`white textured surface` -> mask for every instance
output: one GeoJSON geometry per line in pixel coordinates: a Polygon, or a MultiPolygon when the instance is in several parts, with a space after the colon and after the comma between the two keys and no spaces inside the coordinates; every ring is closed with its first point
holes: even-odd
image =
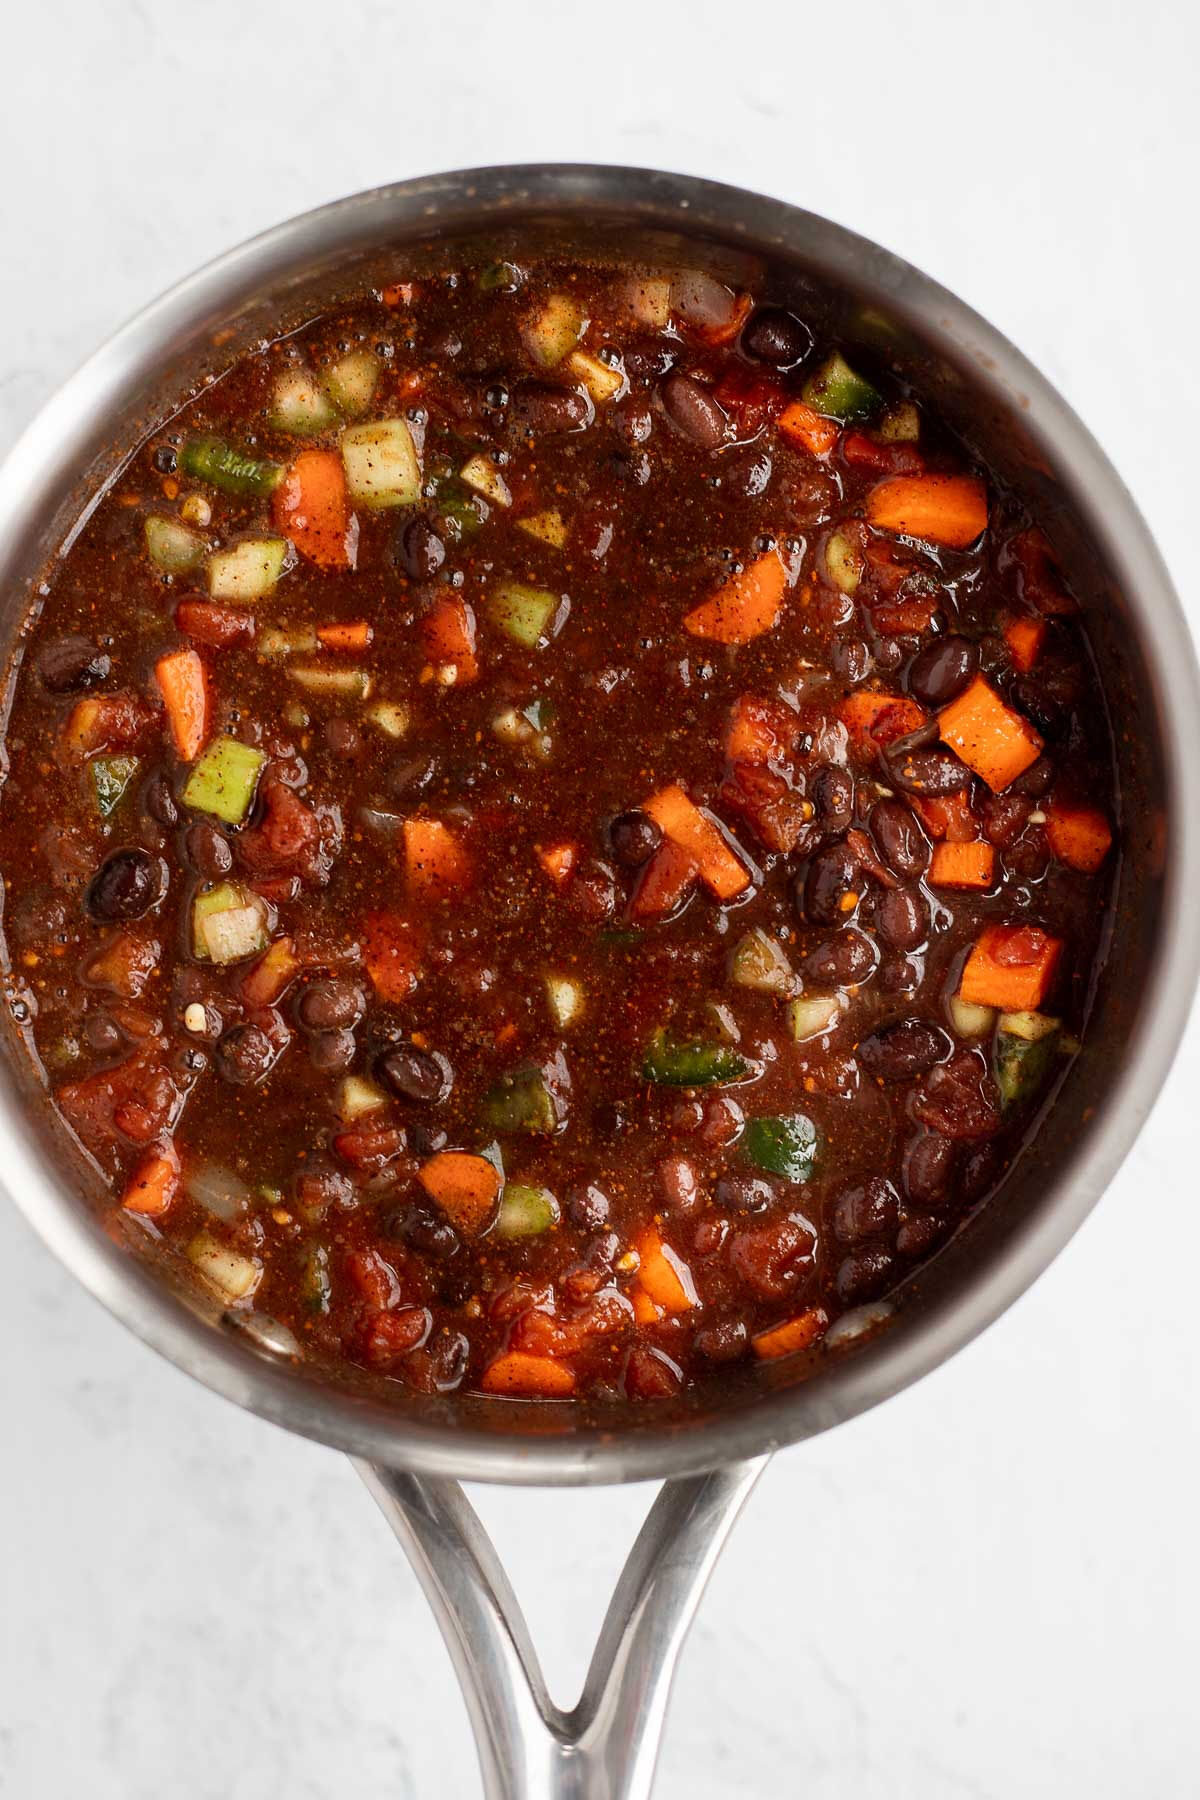
{"type": "MultiPolygon", "coordinates": [[[[236,240],[303,207],[391,177],[488,161],[580,158],[673,166],[780,193],[856,226],[937,275],[1005,329],[1061,387],[1118,461],[1186,591],[1192,584],[1196,534],[1197,15],[1189,0],[1129,7],[1058,0],[858,0],[854,6],[543,6],[254,3],[49,0],[7,12],[0,157],[6,180],[0,298],[0,447],[89,348],[147,297],[236,240]]],[[[1196,1278],[1200,1257],[1195,1107],[1200,1039],[1195,1027],[1161,1105],[1099,1212],[1035,1290],[953,1364],[872,1416],[775,1461],[718,1570],[682,1666],[658,1790],[662,1799],[983,1800],[1192,1796],[1200,1785],[1196,1278]]],[[[0,1792],[17,1800],[233,1800],[475,1796],[474,1756],[448,1665],[409,1572],[345,1462],[244,1417],[154,1359],[84,1297],[5,1210],[0,1355],[5,1443],[0,1511],[0,1792]]],[[[481,1496],[565,1697],[578,1679],[606,1589],[647,1496],[626,1490],[594,1495],[494,1492],[481,1496]]]]}

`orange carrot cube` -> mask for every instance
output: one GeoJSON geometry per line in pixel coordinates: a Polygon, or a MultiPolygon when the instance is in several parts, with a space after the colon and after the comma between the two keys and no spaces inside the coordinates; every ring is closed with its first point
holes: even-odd
{"type": "Polygon", "coordinates": [[[1043,748],[1042,739],[1024,717],[1006,704],[981,674],[976,676],[967,688],[941,711],[938,718],[941,737],[969,768],[997,792],[1004,790],[1038,759],[1043,748]]]}

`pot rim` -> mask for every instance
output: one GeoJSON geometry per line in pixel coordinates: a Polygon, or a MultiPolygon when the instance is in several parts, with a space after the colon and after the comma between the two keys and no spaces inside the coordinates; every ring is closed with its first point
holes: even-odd
{"type": "Polygon", "coordinates": [[[876,290],[934,345],[972,369],[980,387],[1024,415],[1136,613],[1160,711],[1167,781],[1169,865],[1164,880],[1162,940],[1127,1056],[1113,1075],[1107,1107],[1056,1181],[1060,1192],[954,1298],[913,1313],[821,1374],[691,1425],[525,1435],[430,1422],[302,1378],[189,1312],[142,1265],[107,1239],[41,1150],[10,1081],[0,1090],[1,1183],[43,1240],[97,1300],[149,1345],[208,1387],[274,1423],[365,1458],[431,1475],[514,1483],[587,1484],[678,1476],[762,1453],[841,1423],[905,1388],[968,1343],[1025,1291],[1074,1233],[1115,1174],[1153,1106],[1183,1035],[1200,966],[1200,911],[1184,904],[1200,887],[1200,682],[1188,627],[1159,552],[1129,492],[1095,440],[1055,389],[1001,333],[940,284],[868,239],[786,202],[700,178],[614,165],[547,164],[461,170],[382,186],[313,209],[253,237],[183,279],[113,334],[48,401],[13,447],[0,473],[0,545],[23,543],[43,523],[57,483],[97,418],[137,381],[152,386],[165,346],[182,341],[207,317],[322,256],[385,242],[389,231],[472,230],[488,218],[610,214],[716,239],[803,253],[831,283],[876,290]]]}

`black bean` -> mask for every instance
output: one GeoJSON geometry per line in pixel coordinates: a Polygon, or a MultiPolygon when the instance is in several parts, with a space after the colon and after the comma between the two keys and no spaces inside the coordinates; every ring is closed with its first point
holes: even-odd
{"type": "Polygon", "coordinates": [[[639,809],[632,809],[615,817],[609,824],[609,838],[613,853],[619,863],[628,868],[637,868],[646,863],[662,843],[663,835],[660,827],[649,815],[639,809]]]}
{"type": "Polygon", "coordinates": [[[124,1033],[118,1025],[106,1012],[88,1013],[84,1026],[84,1037],[90,1049],[98,1055],[105,1058],[115,1056],[123,1047],[126,1041],[124,1033]]]}
{"type": "Polygon", "coordinates": [[[685,1216],[694,1211],[700,1203],[701,1194],[694,1166],[687,1158],[679,1155],[670,1155],[661,1160],[656,1171],[659,1186],[668,1211],[685,1216]]]}
{"type": "Polygon", "coordinates": [[[779,308],[761,307],[755,311],[741,335],[741,349],[749,356],[782,369],[793,367],[806,355],[813,343],[812,335],[807,326],[796,316],[779,308]]]}
{"type": "Polygon", "coordinates": [[[1052,786],[1055,778],[1055,769],[1053,761],[1048,756],[1042,756],[1018,777],[1007,792],[1024,795],[1035,800],[1043,797],[1052,786]]]}
{"type": "Polygon", "coordinates": [[[853,778],[847,769],[834,765],[824,765],[813,772],[808,781],[808,796],[814,806],[819,824],[827,831],[838,832],[848,829],[853,822],[854,812],[855,788],[853,778]]]}
{"type": "Polygon", "coordinates": [[[914,993],[920,984],[922,973],[920,966],[910,958],[893,954],[882,959],[876,977],[877,986],[889,993],[914,993]]]}
{"type": "Polygon", "coordinates": [[[807,981],[823,987],[839,987],[861,984],[871,975],[877,962],[877,952],[870,939],[854,928],[846,928],[836,936],[823,943],[806,956],[800,966],[807,981]]]}
{"type": "Polygon", "coordinates": [[[912,1259],[924,1257],[946,1236],[950,1228],[949,1220],[930,1214],[907,1217],[900,1227],[896,1239],[896,1249],[900,1255],[912,1259]]]}
{"type": "Polygon", "coordinates": [[[723,1175],[716,1183],[715,1200],[719,1207],[734,1214],[753,1215],[764,1211],[778,1200],[778,1192],[771,1182],[760,1177],[741,1173],[723,1175]]]}
{"type": "Polygon", "coordinates": [[[846,1257],[839,1266],[836,1278],[836,1287],[839,1300],[845,1305],[852,1306],[879,1297],[893,1282],[895,1275],[895,1260],[891,1252],[881,1246],[869,1246],[846,1257]]]}
{"type": "Polygon", "coordinates": [[[74,693],[92,688],[103,682],[111,672],[111,657],[88,638],[78,635],[68,635],[53,640],[45,646],[40,655],[38,667],[42,685],[51,693],[74,693]]]}
{"type": "Polygon", "coordinates": [[[592,1108],[591,1125],[593,1136],[601,1143],[615,1140],[625,1135],[631,1128],[633,1123],[629,1109],[624,1103],[614,1100],[601,1100],[592,1108]]]}
{"type": "Polygon", "coordinates": [[[566,1211],[569,1222],[578,1229],[594,1233],[600,1231],[608,1222],[610,1210],[609,1200],[600,1188],[592,1184],[579,1184],[569,1192],[566,1202],[566,1211]]]}
{"type": "Polygon", "coordinates": [[[966,1156],[960,1169],[957,1184],[957,1197],[963,1205],[971,1205],[982,1199],[996,1182],[1000,1172],[1001,1160],[999,1148],[995,1143],[984,1143],[971,1149],[966,1156]]]}
{"type": "Polygon", "coordinates": [[[895,1228],[899,1214],[899,1198],[892,1183],[884,1177],[876,1175],[843,1189],[833,1204],[831,1220],[834,1235],[842,1244],[853,1245],[870,1238],[889,1235],[895,1228]]]}
{"type": "Polygon", "coordinates": [[[325,1073],[341,1073],[350,1068],[356,1053],[356,1043],[353,1031],[346,1029],[319,1031],[310,1037],[308,1047],[309,1058],[313,1067],[325,1073]]]}
{"type": "Polygon", "coordinates": [[[911,1139],[905,1150],[903,1161],[903,1177],[905,1192],[911,1203],[922,1208],[932,1208],[944,1201],[953,1175],[957,1154],[956,1144],[937,1133],[927,1131],[911,1139]]]}
{"type": "Polygon", "coordinates": [[[980,804],[983,833],[989,842],[1004,850],[1012,846],[1023,832],[1033,809],[1033,802],[1027,796],[1011,792],[986,795],[980,804]]]}
{"type": "Polygon", "coordinates": [[[166,475],[173,474],[177,467],[177,453],[174,447],[167,445],[161,445],[155,449],[152,460],[155,470],[159,473],[166,475]]]}
{"type": "Polygon", "coordinates": [[[907,792],[926,797],[941,797],[964,790],[970,784],[971,772],[950,749],[920,749],[899,752],[893,747],[889,750],[887,761],[894,785],[907,792]]]}
{"type": "Polygon", "coordinates": [[[358,729],[351,721],[338,717],[328,719],[323,728],[323,738],[330,753],[341,759],[354,759],[362,750],[362,736],[358,729]]]}
{"type": "Polygon", "coordinates": [[[667,418],[674,427],[702,449],[714,450],[724,439],[727,423],[726,416],[707,388],[682,372],[673,370],[659,388],[659,398],[667,418]]]}
{"type": "Polygon", "coordinates": [[[417,1103],[433,1104],[442,1101],[450,1091],[453,1081],[453,1071],[447,1059],[439,1053],[429,1052],[415,1045],[397,1045],[379,1059],[376,1066],[381,1078],[394,1094],[417,1103]]]}
{"type": "Polygon", "coordinates": [[[835,842],[817,851],[811,859],[798,896],[801,914],[815,924],[830,924],[845,921],[852,912],[865,887],[865,875],[857,858],[845,842],[835,842]]]}
{"type": "Polygon", "coordinates": [[[906,953],[915,950],[925,941],[929,930],[928,904],[922,894],[903,888],[885,891],[876,897],[874,909],[875,924],[878,934],[891,948],[906,953]]]}
{"type": "Polygon", "coordinates": [[[199,821],[188,828],[184,838],[185,850],[189,861],[198,874],[208,881],[217,881],[231,870],[233,862],[232,848],[228,840],[217,827],[206,821],[199,821]]]}
{"type": "Polygon", "coordinates": [[[303,989],[297,1004],[297,1017],[302,1027],[310,1032],[352,1028],[363,1018],[366,1003],[362,989],[349,977],[325,977],[312,982],[303,989]]]}
{"type": "MultiPolygon", "coordinates": [[[[872,658],[868,645],[860,638],[835,638],[829,652],[829,666],[832,672],[838,676],[850,687],[856,686],[865,679],[872,666],[872,658]]],[[[849,601],[843,603],[849,607],[849,601]]]]}
{"type": "Polygon", "coordinates": [[[572,388],[558,388],[532,383],[519,383],[510,394],[508,418],[509,429],[516,435],[523,438],[574,432],[586,426],[592,415],[592,408],[584,395],[572,388]]]}
{"type": "Polygon", "coordinates": [[[147,781],[142,798],[145,809],[152,819],[166,827],[173,827],[178,823],[179,810],[172,791],[169,779],[164,771],[156,771],[147,781]]]}
{"type": "Polygon", "coordinates": [[[431,754],[404,759],[390,766],[385,777],[385,785],[389,794],[394,798],[414,798],[427,788],[437,772],[437,761],[431,754]]]}
{"type": "Polygon", "coordinates": [[[417,1121],[407,1127],[408,1145],[414,1155],[423,1160],[436,1154],[447,1147],[449,1137],[444,1129],[436,1128],[425,1122],[417,1121]]]}
{"type": "Polygon", "coordinates": [[[394,542],[393,552],[395,561],[413,581],[429,581],[435,576],[445,560],[445,545],[426,518],[418,514],[405,522],[399,531],[394,542]]]}
{"type": "Polygon", "coordinates": [[[694,1347],[698,1354],[713,1363],[722,1364],[738,1360],[746,1353],[749,1342],[749,1331],[745,1321],[738,1319],[733,1319],[700,1328],[695,1337],[694,1347]]]}
{"type": "Polygon", "coordinates": [[[393,1231],[420,1254],[438,1261],[447,1261],[457,1253],[462,1243],[457,1232],[445,1216],[425,1206],[410,1206],[401,1213],[397,1213],[389,1224],[389,1232],[393,1231]]]}
{"type": "Polygon", "coordinates": [[[942,707],[964,689],[979,667],[978,645],[963,637],[952,633],[934,639],[913,659],[908,672],[908,689],[920,702],[931,707],[942,707]]]}
{"type": "Polygon", "coordinates": [[[904,660],[905,647],[898,637],[884,634],[877,639],[874,651],[874,662],[877,670],[886,673],[891,673],[898,669],[904,660]]]}
{"type": "Polygon", "coordinates": [[[263,1080],[269,1072],[275,1057],[275,1049],[265,1032],[255,1024],[247,1023],[233,1027],[223,1036],[217,1046],[217,1066],[223,1078],[234,1085],[252,1086],[263,1080]]]}
{"type": "Polygon", "coordinates": [[[908,805],[894,799],[880,799],[872,808],[869,817],[869,826],[880,855],[898,875],[910,879],[921,875],[928,865],[930,854],[929,842],[908,805]]]}
{"type": "Polygon", "coordinates": [[[911,1018],[897,1021],[881,1028],[861,1041],[857,1049],[858,1059],[871,1078],[886,1084],[905,1081],[926,1073],[950,1054],[953,1046],[948,1033],[926,1020],[911,1018]]]}
{"type": "Polygon", "coordinates": [[[90,882],[85,897],[86,910],[93,919],[102,923],[135,920],[145,915],[161,898],[166,884],[166,869],[161,860],[138,848],[124,848],[110,854],[90,882]]]}

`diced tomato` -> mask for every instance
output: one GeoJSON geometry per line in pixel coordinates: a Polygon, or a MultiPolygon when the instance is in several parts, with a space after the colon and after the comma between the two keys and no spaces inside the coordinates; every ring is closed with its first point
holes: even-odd
{"type": "Polygon", "coordinates": [[[56,1097],[59,1108],[86,1147],[98,1154],[110,1149],[120,1138],[144,1146],[166,1135],[180,1100],[179,1088],[164,1064],[158,1043],[138,1049],[132,1056],[113,1068],[98,1071],[59,1089],[56,1097]]]}
{"type": "Polygon", "coordinates": [[[1017,535],[1005,546],[1004,565],[1015,569],[1018,593],[1028,606],[1045,617],[1076,613],[1078,604],[1067,588],[1049,539],[1041,529],[1035,527],[1017,535]]]}
{"type": "Polygon", "coordinates": [[[416,984],[424,950],[424,935],[414,924],[398,913],[381,911],[368,914],[363,923],[364,957],[367,971],[377,994],[385,1003],[396,1003],[407,998],[416,984]]]}
{"type": "Polygon", "coordinates": [[[754,436],[768,420],[776,416],[784,405],[785,395],[778,381],[735,363],[721,377],[713,389],[713,396],[724,411],[735,418],[738,436],[744,439],[754,436]]]}
{"type": "Polygon", "coordinates": [[[850,694],[840,703],[839,712],[853,745],[861,751],[876,748],[883,748],[921,728],[926,723],[926,715],[919,705],[906,697],[873,690],[864,689],[850,694]]]}
{"type": "Polygon", "coordinates": [[[362,1349],[364,1358],[372,1367],[386,1368],[420,1348],[427,1340],[432,1329],[432,1315],[426,1307],[410,1306],[394,1312],[385,1311],[374,1314],[363,1324],[362,1349]]]}
{"type": "Polygon", "coordinates": [[[348,1277],[360,1294],[372,1307],[381,1310],[393,1307],[399,1303],[403,1293],[403,1287],[396,1270],[377,1249],[351,1252],[346,1258],[345,1265],[348,1277]]]}
{"type": "Polygon", "coordinates": [[[264,811],[257,825],[243,831],[239,839],[240,858],[252,873],[266,875],[296,873],[309,880],[320,881],[327,873],[328,858],[320,820],[315,812],[283,782],[276,780],[262,783],[258,794],[264,811]]]}
{"type": "Polygon", "coordinates": [[[630,917],[637,920],[660,919],[669,916],[681,903],[698,878],[698,866],[692,857],[678,845],[666,840],[644,867],[630,904],[630,917]]]}
{"type": "Polygon", "coordinates": [[[849,429],[842,434],[840,448],[842,458],[849,466],[882,475],[917,475],[925,472],[925,459],[915,445],[907,442],[880,443],[860,430],[849,429]]]}
{"type": "Polygon", "coordinates": [[[939,609],[938,598],[933,595],[914,595],[909,597],[882,601],[871,608],[871,620],[877,632],[886,635],[919,635],[929,630],[939,609]]]}
{"type": "Polygon", "coordinates": [[[794,851],[812,821],[814,810],[810,801],[793,791],[784,777],[763,764],[737,763],[728,772],[717,795],[720,806],[746,819],[765,849],[783,853],[794,851]]]}
{"type": "Polygon", "coordinates": [[[781,702],[744,694],[735,701],[731,711],[725,744],[726,755],[731,763],[764,763],[786,757],[794,750],[800,726],[796,715],[781,702]]]}
{"type": "Polygon", "coordinates": [[[223,649],[253,641],[256,627],[255,614],[247,607],[227,607],[204,601],[181,600],[175,610],[175,624],[181,632],[213,648],[223,649]]]}
{"type": "Polygon", "coordinates": [[[342,1160],[366,1174],[377,1174],[394,1160],[405,1147],[404,1132],[393,1125],[364,1123],[349,1128],[333,1137],[333,1149],[342,1160]]]}
{"type": "Polygon", "coordinates": [[[129,928],[118,932],[107,940],[85,966],[82,977],[87,985],[107,989],[125,999],[135,999],[140,995],[156,969],[161,957],[161,946],[158,940],[147,936],[144,930],[129,928]]]}
{"type": "Polygon", "coordinates": [[[86,697],[78,702],[69,717],[64,732],[64,741],[69,753],[81,758],[102,750],[133,750],[146,747],[156,720],[156,714],[140,697],[131,693],[121,693],[86,697]]]}

